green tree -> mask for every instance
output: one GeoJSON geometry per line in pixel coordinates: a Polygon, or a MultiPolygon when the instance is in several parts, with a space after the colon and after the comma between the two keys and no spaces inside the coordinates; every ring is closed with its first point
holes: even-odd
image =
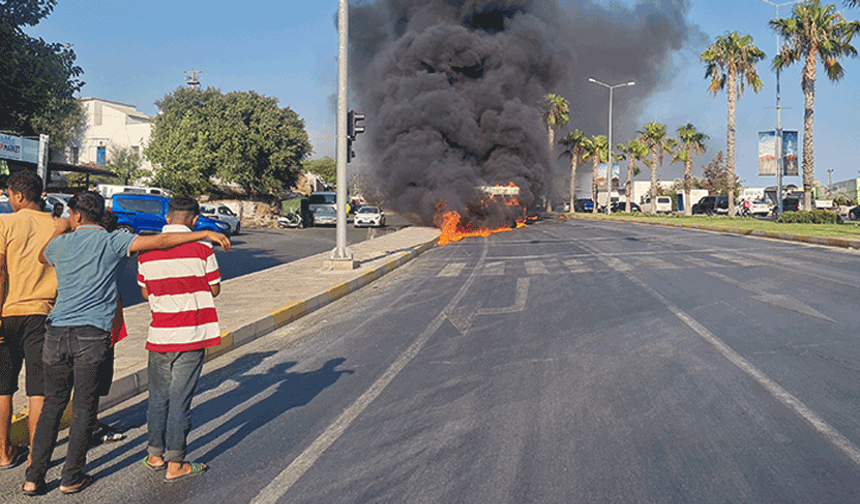
{"type": "MultiPolygon", "coordinates": [[[[765,53],[753,44],[751,35],[741,35],[737,31],[718,37],[699,58],[706,63],[706,79],[711,79],[708,89],[715,97],[722,88],[727,89],[727,170],[733,175],[735,171],[735,117],[736,101],[743,93],[745,89],[744,81],[752,86],[755,92],[759,92],[764,86],[755,69],[755,64],[765,58],[765,53]]],[[[729,215],[734,215],[734,191],[729,193],[729,215]]]]}
{"type": "Polygon", "coordinates": [[[733,194],[737,197],[741,183],[738,176],[729,172],[724,156],[723,151],[719,151],[713,160],[707,165],[703,167],[703,176],[700,182],[701,188],[707,190],[712,195],[728,195],[733,194]]]}
{"type": "Polygon", "coordinates": [[[591,136],[593,137],[583,139],[582,143],[583,153],[583,158],[591,160],[593,165],[592,182],[592,199],[594,203],[592,213],[597,213],[598,209],[598,182],[599,178],[598,171],[598,166],[600,162],[607,162],[607,140],[606,136],[591,136]]]}
{"type": "Polygon", "coordinates": [[[23,32],[22,26],[34,26],[54,9],[55,0],[5,0],[0,11],[0,103],[0,129],[27,136],[45,133],[51,136],[51,147],[58,148],[71,135],[82,114],[82,110],[73,95],[85,84],[78,78],[84,71],[75,64],[76,56],[70,45],[46,42],[41,39],[34,39],[23,32]]]}
{"type": "Polygon", "coordinates": [[[644,160],[648,153],[648,147],[641,141],[637,139],[633,139],[626,144],[618,144],[617,148],[619,152],[616,159],[623,160],[628,160],[628,167],[625,185],[625,193],[626,199],[625,212],[630,214],[630,199],[632,191],[632,178],[640,173],[639,167],[636,164],[637,161],[644,160]]]}
{"type": "Polygon", "coordinates": [[[562,155],[569,157],[571,161],[570,168],[571,170],[569,199],[570,211],[573,212],[574,210],[576,171],[581,158],[584,152],[583,147],[584,134],[579,130],[574,130],[560,140],[559,144],[563,145],[566,149],[562,155]]]}
{"type": "Polygon", "coordinates": [[[640,135],[639,140],[644,143],[651,153],[651,161],[645,163],[651,169],[651,184],[649,193],[651,201],[651,213],[656,215],[657,177],[657,169],[662,167],[664,154],[666,153],[671,154],[677,142],[672,138],[666,135],[667,125],[655,122],[651,122],[646,124],[642,130],[638,131],[640,135]]]}
{"type": "Polygon", "coordinates": [[[692,215],[690,196],[690,192],[692,188],[692,169],[693,155],[703,153],[706,149],[704,141],[709,138],[708,135],[698,131],[690,122],[677,128],[678,137],[680,141],[680,145],[673,158],[673,161],[678,160],[685,163],[685,167],[683,187],[684,197],[684,209],[686,217],[692,215]]]}
{"type": "Polygon", "coordinates": [[[321,176],[327,184],[336,184],[337,166],[336,161],[327,156],[321,159],[303,161],[302,166],[305,171],[321,176]]]}
{"type": "Polygon", "coordinates": [[[140,168],[140,156],[136,154],[129,148],[124,148],[112,147],[109,154],[105,168],[115,173],[122,182],[123,185],[129,185],[137,180],[148,176],[151,172],[140,168]]]}
{"type": "Polygon", "coordinates": [[[844,75],[844,70],[838,59],[846,56],[857,57],[857,50],[849,43],[860,26],[857,21],[849,22],[838,12],[833,4],[822,7],[819,0],[797,4],[793,10],[793,17],[770,20],[770,26],[785,39],[783,47],[773,60],[773,67],[778,70],[782,69],[796,62],[803,60],[801,85],[804,95],[804,128],[802,154],[804,197],[804,209],[812,210],[812,189],[814,181],[814,142],[813,135],[816,68],[820,57],[828,78],[834,82],[840,80],[844,75]]]}
{"type": "MultiPolygon", "coordinates": [[[[561,96],[550,93],[545,96],[540,104],[541,115],[544,123],[547,127],[548,141],[550,159],[554,161],[555,143],[555,130],[569,124],[569,106],[567,100],[561,96]]],[[[550,210],[551,204],[549,196],[552,176],[552,170],[549,171],[547,179],[545,195],[546,199],[547,211],[550,210]]]]}
{"type": "Polygon", "coordinates": [[[253,92],[234,92],[223,95],[219,90],[211,88],[204,90],[185,88],[179,88],[156,103],[161,112],[154,120],[152,139],[146,153],[147,157],[159,166],[152,182],[177,192],[198,193],[210,193],[213,189],[212,177],[218,177],[221,182],[238,184],[248,193],[255,196],[269,195],[284,187],[291,187],[295,182],[302,163],[311,149],[303,122],[291,108],[279,108],[276,99],[263,96],[253,92]]]}

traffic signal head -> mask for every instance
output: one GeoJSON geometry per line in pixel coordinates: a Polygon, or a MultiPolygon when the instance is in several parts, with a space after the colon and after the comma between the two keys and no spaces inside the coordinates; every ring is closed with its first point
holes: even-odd
{"type": "Polygon", "coordinates": [[[361,122],[365,120],[365,115],[351,110],[348,112],[347,131],[347,137],[350,139],[355,140],[357,134],[365,132],[365,128],[361,122]]]}

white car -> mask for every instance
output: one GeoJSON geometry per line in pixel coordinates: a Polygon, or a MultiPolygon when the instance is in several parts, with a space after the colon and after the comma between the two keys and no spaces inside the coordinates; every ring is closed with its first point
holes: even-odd
{"type": "Polygon", "coordinates": [[[771,206],[762,201],[756,200],[757,201],[741,202],[737,203],[735,209],[736,215],[741,216],[768,216],[771,212],[771,206]],[[749,206],[744,204],[749,203],[749,206]]]}
{"type": "Polygon", "coordinates": [[[201,211],[201,215],[227,223],[231,229],[231,235],[239,234],[241,225],[240,219],[226,204],[204,204],[200,206],[201,211]]]}
{"type": "Polygon", "coordinates": [[[379,227],[385,226],[385,216],[383,212],[380,208],[372,206],[362,206],[356,211],[354,218],[354,225],[356,228],[364,226],[379,227]]]}
{"type": "MultiPolygon", "coordinates": [[[[656,213],[664,213],[668,214],[672,212],[672,201],[670,197],[666,196],[658,196],[656,199],[656,213]]],[[[648,214],[651,213],[651,199],[647,197],[641,205],[640,205],[642,213],[648,214]]]]}
{"type": "Polygon", "coordinates": [[[73,195],[61,193],[47,193],[44,198],[46,205],[45,211],[52,212],[55,205],[59,204],[63,204],[63,211],[61,217],[67,218],[69,217],[68,206],[68,202],[73,195]]]}

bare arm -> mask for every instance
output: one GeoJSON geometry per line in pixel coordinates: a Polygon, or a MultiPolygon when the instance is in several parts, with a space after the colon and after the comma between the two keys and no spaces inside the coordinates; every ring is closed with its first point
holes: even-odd
{"type": "Polygon", "coordinates": [[[221,289],[220,282],[219,284],[209,285],[213,298],[218,296],[220,293],[221,289]]]}
{"type": "Polygon", "coordinates": [[[146,287],[141,286],[143,287],[140,287],[143,298],[148,300],[148,292],[146,288],[146,287]]]}
{"type": "Polygon", "coordinates": [[[155,235],[139,236],[135,237],[129,248],[129,252],[143,252],[153,250],[160,250],[172,248],[179,245],[196,241],[203,239],[207,239],[219,245],[226,251],[230,250],[231,245],[230,241],[225,235],[208,230],[202,231],[182,233],[163,233],[155,235]]]}
{"type": "Polygon", "coordinates": [[[63,234],[71,228],[70,223],[68,218],[54,218],[55,228],[54,232],[51,237],[41,250],[38,258],[40,263],[45,264],[49,264],[44,254],[47,247],[50,242],[55,238],[63,234]]]}
{"type": "MultiPolygon", "coordinates": [[[[1,310],[5,301],[7,281],[8,277],[6,269],[6,254],[0,254],[0,308],[1,310]]],[[[0,344],[4,343],[3,337],[3,333],[4,332],[0,331],[0,344]]],[[[0,324],[2,324],[2,320],[0,320],[0,324]]]]}

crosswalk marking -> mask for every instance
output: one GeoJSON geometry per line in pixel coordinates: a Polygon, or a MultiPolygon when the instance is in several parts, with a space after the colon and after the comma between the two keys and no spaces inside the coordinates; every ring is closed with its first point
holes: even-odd
{"type": "Polygon", "coordinates": [[[571,273],[582,273],[591,271],[591,268],[587,267],[583,262],[575,259],[569,259],[562,262],[569,269],[571,273]]]}
{"type": "Polygon", "coordinates": [[[624,262],[617,258],[608,258],[600,257],[600,260],[604,261],[607,265],[619,272],[627,272],[632,271],[632,267],[628,264],[624,262]]]}
{"type": "Polygon", "coordinates": [[[722,260],[735,263],[744,266],[751,266],[751,267],[764,265],[760,262],[742,257],[734,256],[726,254],[718,254],[712,253],[711,256],[722,260]]]}
{"type": "Polygon", "coordinates": [[[541,261],[525,261],[526,272],[530,275],[541,275],[550,274],[545,264],[541,261]]]}
{"type": "Polygon", "coordinates": [[[491,262],[485,264],[482,274],[484,276],[503,276],[505,273],[505,262],[491,262]]]}
{"type": "Polygon", "coordinates": [[[687,262],[695,266],[703,268],[713,268],[718,266],[713,263],[709,262],[696,257],[689,256],[685,256],[684,259],[687,262]]]}
{"type": "Polygon", "coordinates": [[[460,275],[465,267],[467,263],[449,263],[438,275],[438,277],[455,277],[460,275]]]}
{"type": "Polygon", "coordinates": [[[679,269],[679,266],[657,258],[655,257],[644,257],[637,257],[636,260],[642,263],[644,266],[655,269],[679,269]]]}

